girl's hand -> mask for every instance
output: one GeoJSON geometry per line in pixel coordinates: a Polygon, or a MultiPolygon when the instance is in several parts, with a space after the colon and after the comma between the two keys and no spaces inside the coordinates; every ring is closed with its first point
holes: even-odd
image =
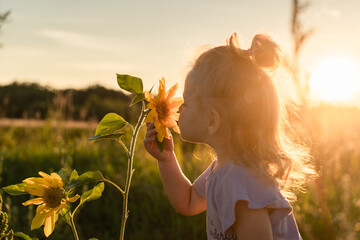
{"type": "Polygon", "coordinates": [[[171,139],[164,138],[164,148],[162,154],[159,150],[156,144],[155,140],[156,136],[155,137],[156,131],[155,127],[153,122],[150,123],[147,123],[147,132],[146,134],[143,142],[146,149],[151,155],[160,161],[165,161],[175,156],[174,151],[174,146],[172,137],[171,135],[171,139]]]}

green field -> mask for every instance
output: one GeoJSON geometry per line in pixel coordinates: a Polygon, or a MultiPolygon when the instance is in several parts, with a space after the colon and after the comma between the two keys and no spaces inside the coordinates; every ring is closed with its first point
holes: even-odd
{"type": "MultiPolygon", "coordinates": [[[[297,192],[298,200],[293,205],[296,219],[304,239],[360,239],[360,157],[360,109],[325,107],[319,107],[310,110],[302,115],[303,123],[307,128],[306,133],[312,140],[312,153],[320,172],[320,178],[308,184],[306,192],[297,192]]],[[[53,127],[50,120],[42,127],[27,128],[23,127],[4,126],[0,127],[0,185],[4,186],[17,183],[28,177],[37,176],[37,171],[52,172],[64,168],[69,170],[76,169],[80,174],[90,170],[100,170],[105,177],[123,186],[125,178],[127,164],[125,154],[115,141],[107,140],[92,143],[87,138],[93,135],[95,129],[79,129],[60,126],[53,127]]],[[[126,229],[126,239],[186,239],[206,239],[205,213],[191,217],[185,217],[176,213],[165,196],[155,160],[146,152],[142,144],[145,129],[143,128],[138,140],[134,164],[135,169],[130,196],[130,214],[126,229]]],[[[86,203],[75,218],[81,240],[95,237],[103,240],[110,239],[118,239],[120,226],[122,197],[111,185],[106,185],[103,195],[100,199],[86,203]]],[[[175,151],[184,172],[192,182],[207,166],[211,161],[209,150],[203,146],[198,146],[183,142],[175,135],[175,151]]],[[[42,228],[30,232],[30,224],[36,208],[22,206],[21,203],[29,199],[28,195],[15,197],[2,193],[5,204],[4,209],[9,215],[11,228],[45,240],[42,228]]],[[[48,239],[73,239],[71,228],[60,218],[54,232],[48,239]]],[[[125,134],[124,141],[128,142],[130,136],[125,134]]]]}

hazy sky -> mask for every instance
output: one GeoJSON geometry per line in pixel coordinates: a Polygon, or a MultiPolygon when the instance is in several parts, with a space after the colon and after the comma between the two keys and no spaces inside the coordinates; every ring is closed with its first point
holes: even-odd
{"type": "MultiPolygon", "coordinates": [[[[239,0],[235,1],[195,0],[169,1],[109,0],[100,1],[90,0],[0,0],[0,11],[12,10],[9,21],[3,25],[0,41],[4,46],[0,49],[0,86],[16,80],[20,82],[36,82],[58,88],[72,87],[78,88],[97,83],[112,88],[117,88],[115,73],[125,73],[137,76],[144,80],[145,88],[149,88],[163,76],[171,84],[182,81],[193,58],[194,53],[199,46],[206,44],[216,45],[224,44],[226,39],[231,33],[236,32],[240,35],[242,48],[248,48],[253,34],[260,32],[265,32],[271,35],[288,54],[291,50],[290,25],[292,0],[239,0]]],[[[358,29],[360,4],[359,0],[309,0],[311,5],[302,17],[305,27],[314,28],[315,32],[305,45],[301,60],[303,69],[310,73],[323,59],[331,57],[343,57],[360,66],[360,34],[358,29]]]]}

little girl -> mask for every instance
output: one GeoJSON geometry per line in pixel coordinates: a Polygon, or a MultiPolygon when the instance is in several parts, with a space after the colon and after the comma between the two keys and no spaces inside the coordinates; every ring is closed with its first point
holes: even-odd
{"type": "Polygon", "coordinates": [[[184,101],[180,108],[179,126],[182,140],[190,142],[208,144],[216,153],[216,158],[212,163],[193,184],[183,175],[175,156],[172,139],[165,139],[164,151],[159,152],[156,145],[154,123],[148,124],[144,144],[148,152],[157,159],[160,172],[166,193],[174,208],[180,213],[186,215],[194,215],[207,210],[207,239],[250,239],[254,240],[281,239],[292,240],[301,239],[288,199],[293,196],[289,188],[300,187],[308,176],[313,174],[306,148],[285,135],[284,124],[279,98],[273,83],[265,70],[274,69],[279,61],[279,48],[267,35],[256,35],[253,39],[250,50],[240,50],[236,33],[229,37],[227,45],[213,48],[203,53],[196,61],[192,69],[187,76],[183,95],[184,101]]]}

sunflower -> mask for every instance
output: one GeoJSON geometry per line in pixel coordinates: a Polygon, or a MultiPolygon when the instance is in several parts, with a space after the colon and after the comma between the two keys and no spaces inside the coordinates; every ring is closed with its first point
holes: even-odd
{"type": "Polygon", "coordinates": [[[148,102],[147,108],[151,110],[150,111],[145,120],[146,123],[154,121],[155,128],[157,133],[156,136],[158,141],[162,142],[164,138],[170,139],[170,134],[168,128],[172,128],[175,132],[180,133],[177,123],[179,116],[178,110],[180,105],[183,103],[183,98],[179,97],[177,98],[173,98],[178,88],[178,83],[173,86],[166,92],[165,84],[165,80],[163,77],[159,82],[158,94],[156,97],[149,92],[145,92],[145,97],[148,102]]]}
{"type": "Polygon", "coordinates": [[[43,172],[39,172],[40,177],[34,177],[23,180],[25,184],[25,190],[29,193],[39,197],[27,201],[22,204],[25,206],[32,204],[39,205],[36,210],[36,214],[32,222],[31,226],[31,230],[36,229],[40,227],[45,223],[44,233],[47,238],[53,231],[55,227],[55,223],[58,217],[59,211],[63,208],[67,207],[67,202],[74,202],[81,196],[77,195],[71,198],[68,198],[64,189],[63,188],[63,182],[60,176],[56,173],[52,173],[49,175],[43,172]]]}

